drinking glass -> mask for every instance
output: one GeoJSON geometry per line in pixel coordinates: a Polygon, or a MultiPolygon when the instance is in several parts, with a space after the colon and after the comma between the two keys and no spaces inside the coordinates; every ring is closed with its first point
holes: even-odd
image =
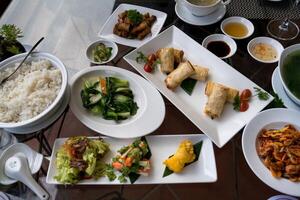
{"type": "MultiPolygon", "coordinates": [[[[268,23],[267,28],[268,33],[273,37],[280,40],[290,40],[295,39],[298,35],[299,31],[299,27],[293,22],[289,19],[290,17],[290,12],[288,12],[287,17],[286,15],[285,19],[276,20],[272,20],[268,23]]],[[[296,9],[300,1],[300,0],[295,0],[291,9],[292,11],[296,9]]]]}

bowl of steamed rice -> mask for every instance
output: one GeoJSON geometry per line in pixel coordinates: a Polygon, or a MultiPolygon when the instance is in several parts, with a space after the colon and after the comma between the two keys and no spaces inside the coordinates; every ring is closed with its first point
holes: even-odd
{"type": "MultiPolygon", "coordinates": [[[[15,128],[33,124],[53,111],[58,106],[62,99],[66,90],[67,84],[67,72],[65,67],[61,61],[56,57],[48,53],[36,52],[31,55],[12,77],[0,86],[0,128],[15,128]]],[[[0,81],[14,71],[14,70],[23,59],[27,53],[23,53],[9,58],[0,63],[0,81]]]]}

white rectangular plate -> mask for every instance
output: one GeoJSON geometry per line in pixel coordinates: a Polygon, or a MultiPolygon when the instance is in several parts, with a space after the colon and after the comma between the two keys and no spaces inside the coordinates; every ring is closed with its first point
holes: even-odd
{"type": "Polygon", "coordinates": [[[98,36],[106,39],[114,41],[114,42],[128,46],[134,47],[138,47],[142,45],[143,43],[147,42],[156,36],[157,36],[161,29],[167,17],[167,14],[163,12],[148,8],[129,4],[120,4],[112,14],[107,20],[98,34],[98,36]],[[127,10],[133,10],[131,9],[135,9],[139,12],[143,14],[147,13],[147,12],[151,15],[155,15],[157,18],[156,22],[152,25],[151,29],[151,33],[146,36],[143,40],[133,39],[128,39],[118,36],[113,33],[113,29],[118,20],[118,15],[123,12],[127,10]]]}
{"type": "MultiPolygon", "coordinates": [[[[257,97],[253,97],[249,102],[250,106],[246,112],[237,112],[233,110],[233,106],[229,104],[225,105],[224,111],[219,119],[211,119],[203,113],[204,108],[207,101],[207,97],[205,94],[205,89],[206,83],[198,81],[191,96],[188,95],[183,89],[179,87],[174,91],[169,90],[165,85],[164,80],[167,77],[157,69],[152,73],[144,72],[143,65],[136,62],[137,52],[142,52],[147,55],[156,51],[160,48],[167,47],[172,47],[180,49],[184,51],[184,57],[188,59],[191,63],[209,68],[209,80],[210,80],[241,90],[248,88],[254,93],[253,87],[259,87],[246,77],[216,56],[191,38],[176,27],[172,26],[147,43],[136,49],[125,56],[124,59],[131,65],[141,74],[147,79],[185,115],[220,148],[224,145],[260,111],[272,101],[273,97],[270,98],[266,101],[260,101],[257,97]]],[[[243,66],[247,68],[252,66],[243,66]]]]}
{"type": "MultiPolygon", "coordinates": [[[[197,134],[193,135],[164,135],[146,136],[146,139],[149,145],[152,155],[150,162],[151,162],[151,171],[149,177],[141,176],[139,178],[134,184],[153,184],[176,183],[190,183],[213,182],[217,181],[217,176],[214,152],[211,141],[204,134],[197,134]],[[166,177],[162,178],[165,167],[163,161],[175,153],[180,143],[183,139],[190,139],[194,144],[200,141],[204,141],[202,147],[198,161],[184,168],[184,170],[179,174],[174,173],[166,177]]],[[[67,138],[56,139],[53,149],[49,167],[46,180],[47,184],[61,184],[54,179],[56,172],[55,159],[56,161],[56,153],[61,145],[62,145],[67,138]]],[[[133,142],[135,139],[126,139],[104,138],[104,140],[110,144],[110,151],[102,160],[108,163],[120,148],[133,142]]],[[[111,182],[105,177],[94,180],[93,179],[80,181],[78,185],[113,185],[120,184],[118,180],[111,182]]]]}

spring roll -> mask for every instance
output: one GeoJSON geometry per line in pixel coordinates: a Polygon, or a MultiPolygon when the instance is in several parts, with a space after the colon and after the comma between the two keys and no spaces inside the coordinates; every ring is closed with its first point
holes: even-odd
{"type": "Polygon", "coordinates": [[[227,88],[228,90],[227,98],[227,102],[233,103],[234,102],[234,98],[238,95],[239,95],[239,91],[233,88],[232,88],[225,86],[221,85],[222,84],[215,83],[211,81],[208,81],[208,82],[205,89],[205,94],[208,96],[210,96],[213,90],[213,89],[216,85],[220,85],[222,86],[227,88]]]}
{"type": "Polygon", "coordinates": [[[207,77],[208,77],[208,73],[209,69],[207,68],[196,65],[193,65],[193,66],[195,70],[195,73],[189,78],[195,79],[201,81],[206,81],[207,77]]]}
{"type": "Polygon", "coordinates": [[[183,57],[184,53],[182,50],[179,50],[174,48],[174,61],[175,65],[177,65],[183,61],[183,57]]]}
{"type": "Polygon", "coordinates": [[[192,65],[187,61],[187,62],[180,63],[178,67],[172,72],[169,74],[165,80],[166,85],[168,89],[174,89],[181,84],[181,82],[192,75],[195,71],[192,65]]]}
{"type": "Polygon", "coordinates": [[[216,84],[213,88],[210,95],[209,94],[208,100],[205,106],[204,113],[210,117],[212,118],[210,119],[218,118],[220,117],[223,111],[225,103],[227,98],[228,90],[227,88],[219,84],[216,84]]]}
{"type": "Polygon", "coordinates": [[[172,48],[161,48],[163,49],[159,49],[156,54],[159,59],[161,63],[160,68],[161,71],[165,73],[169,73],[173,71],[174,69],[174,49],[172,48]]]}

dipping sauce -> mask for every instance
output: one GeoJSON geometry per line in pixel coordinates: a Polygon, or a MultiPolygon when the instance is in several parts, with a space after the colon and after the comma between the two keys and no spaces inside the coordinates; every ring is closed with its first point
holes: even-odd
{"type": "Polygon", "coordinates": [[[250,50],[254,57],[255,57],[263,61],[271,61],[277,59],[278,55],[277,51],[276,50],[272,45],[265,43],[258,43],[254,45],[253,45],[251,49],[250,50]]]}
{"type": "Polygon", "coordinates": [[[237,22],[231,22],[224,25],[224,31],[229,35],[235,37],[244,37],[248,34],[248,30],[246,26],[244,24],[237,22]]]}
{"type": "Polygon", "coordinates": [[[223,57],[227,56],[230,52],[230,47],[225,42],[221,41],[212,41],[208,43],[207,48],[207,49],[213,53],[217,56],[222,58],[223,57]]]}
{"type": "Polygon", "coordinates": [[[282,73],[283,79],[290,91],[299,99],[300,99],[300,50],[293,52],[288,55],[287,56],[284,60],[283,63],[282,73]]]}

